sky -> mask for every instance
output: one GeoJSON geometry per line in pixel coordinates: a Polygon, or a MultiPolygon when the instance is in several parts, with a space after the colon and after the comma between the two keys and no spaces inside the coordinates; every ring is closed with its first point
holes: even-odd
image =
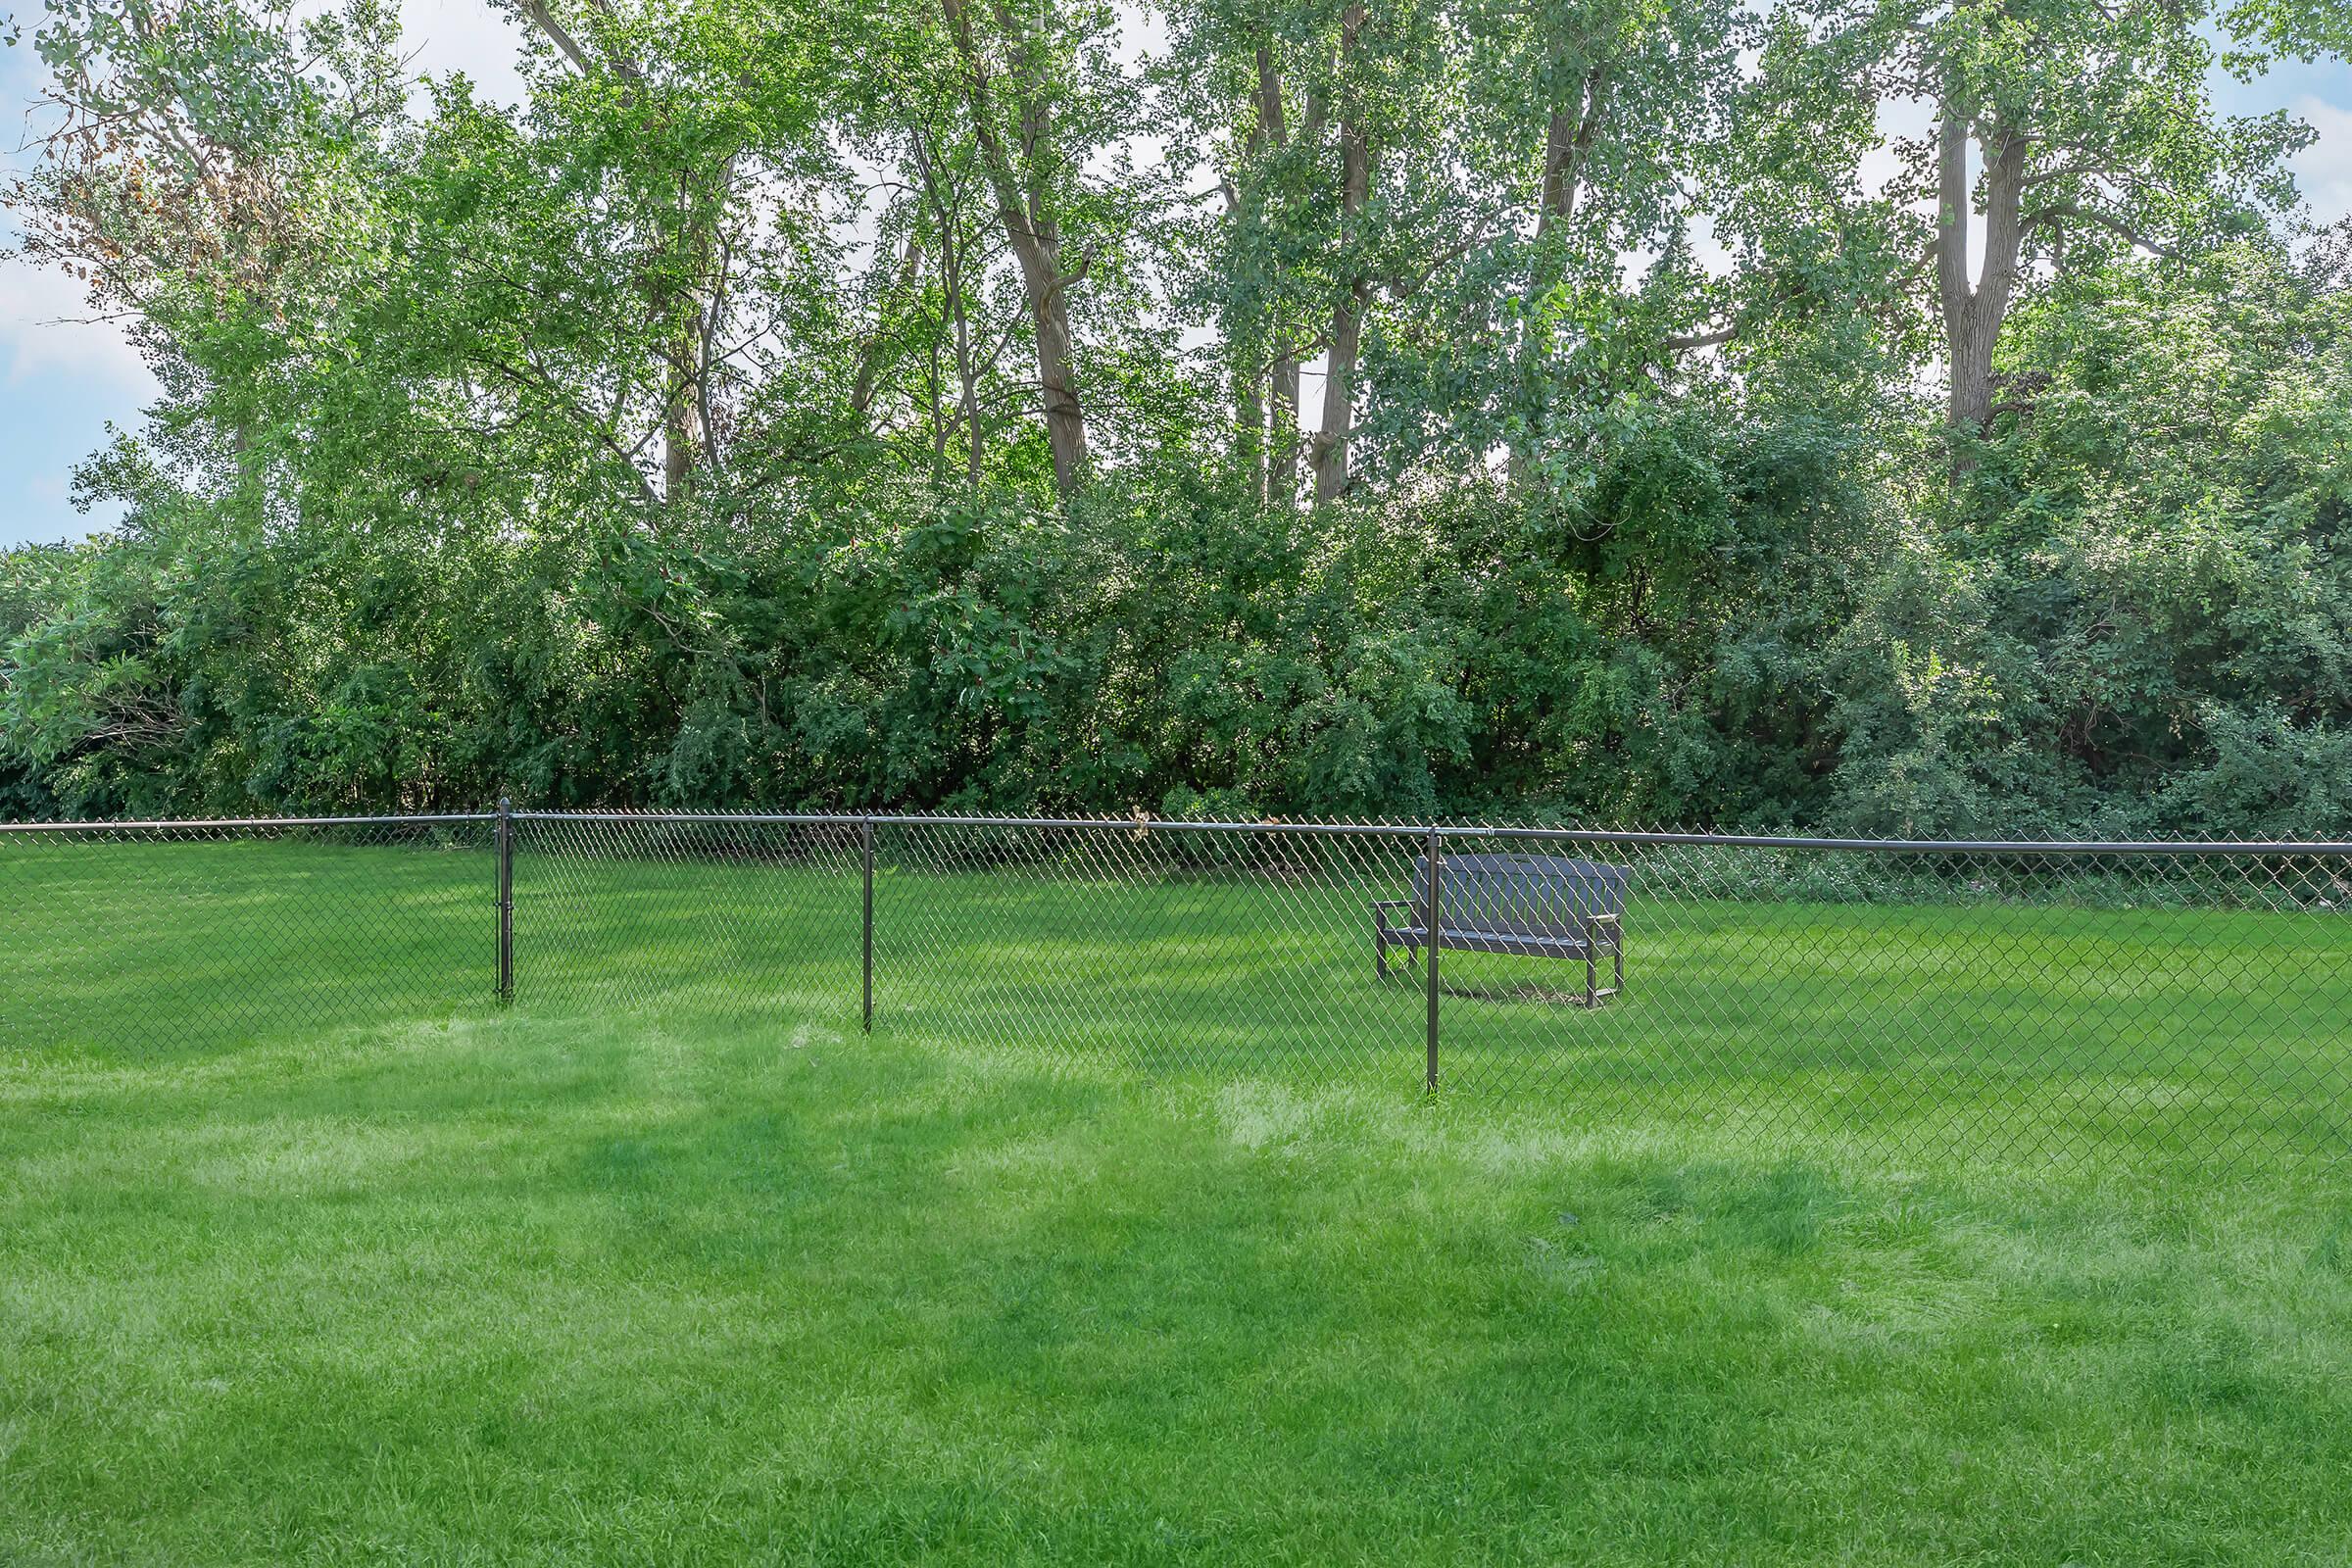
{"type": "MultiPolygon", "coordinates": [[[[74,466],[110,440],[109,427],[135,430],[156,384],[139,358],[114,325],[89,321],[78,282],[7,257],[0,260],[0,545],[81,537],[118,519],[104,512],[77,512],[71,495],[74,466]]],[[[2319,140],[2296,160],[2295,172],[2317,218],[2328,221],[2352,212],[2352,65],[2330,62],[2308,66],[2290,63],[2248,84],[2225,78],[2215,84],[2221,108],[2240,115],[2283,108],[2313,125],[2319,140]]],[[[404,41],[419,74],[465,70],[486,97],[513,103],[522,91],[514,64],[517,39],[509,22],[483,0],[402,0],[404,41]]],[[[0,48],[0,166],[22,162],[27,112],[44,71],[27,38],[15,48],[0,48]]],[[[14,237],[0,219],[0,244],[14,237]]],[[[20,11],[29,29],[36,12],[20,11]]]]}

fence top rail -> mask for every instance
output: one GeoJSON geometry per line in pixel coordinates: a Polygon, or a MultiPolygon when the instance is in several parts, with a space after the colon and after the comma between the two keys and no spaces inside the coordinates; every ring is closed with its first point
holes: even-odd
{"type": "Polygon", "coordinates": [[[1920,854],[1950,853],[2078,856],[2098,855],[2177,856],[2282,854],[2352,858],[2352,842],[2229,841],[1913,840],[1507,827],[1441,828],[1444,837],[1533,838],[1642,845],[1684,845],[1920,854]]]}
{"type": "Polygon", "coordinates": [[[2352,858],[2352,842],[2229,841],[1908,840],[1498,825],[1192,820],[1122,817],[1032,817],[901,813],[747,813],[515,810],[514,819],[612,823],[953,827],[1075,831],[1114,831],[1375,837],[1425,840],[1434,832],[1443,840],[1518,840],[1918,854],[1951,853],[2075,856],[2107,855],[2184,857],[2207,855],[2292,855],[2352,858]]]}
{"type": "MultiPolygon", "coordinates": [[[[1065,831],[1109,831],[1360,837],[1425,840],[1566,842],[1632,846],[1682,846],[1918,855],[1950,854],[2072,857],[2102,856],[2177,857],[2282,855],[2352,859],[2352,841],[1991,840],[1884,839],[1504,825],[1265,821],[1200,821],[1122,817],[1032,817],[906,813],[662,812],[514,810],[514,820],[621,824],[666,824],[949,827],[1065,831]]],[[[390,815],[0,822],[0,833],[144,832],[328,827],[388,827],[495,822],[499,812],[485,811],[390,815]]]]}
{"type": "Polygon", "coordinates": [[[496,812],[397,814],[393,815],[57,821],[0,823],[0,833],[166,831],[176,830],[237,830],[303,827],[429,825],[495,821],[496,812]]]}

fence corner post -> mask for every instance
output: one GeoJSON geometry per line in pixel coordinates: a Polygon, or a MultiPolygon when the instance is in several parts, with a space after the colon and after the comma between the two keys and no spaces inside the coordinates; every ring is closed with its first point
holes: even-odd
{"type": "Polygon", "coordinates": [[[514,994],[514,835],[511,798],[504,796],[499,799],[495,830],[495,840],[498,864],[498,926],[497,1000],[501,1005],[511,1004],[514,994]]]}
{"type": "Polygon", "coordinates": [[[1435,1095],[1439,1086],[1440,1012],[1440,956],[1443,920],[1442,832],[1434,825],[1428,830],[1425,866],[1427,903],[1426,964],[1426,1091],[1435,1095]]]}
{"type": "Polygon", "coordinates": [[[862,1028],[865,1033],[871,1034],[873,1010],[873,914],[874,830],[871,814],[860,816],[862,874],[862,1028]]]}

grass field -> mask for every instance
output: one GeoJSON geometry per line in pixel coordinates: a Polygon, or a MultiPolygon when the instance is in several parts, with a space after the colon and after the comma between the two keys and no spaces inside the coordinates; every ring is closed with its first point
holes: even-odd
{"type": "Polygon", "coordinates": [[[1594,1012],[1543,1000],[1544,965],[1446,956],[1447,1095],[1419,1097],[1422,992],[1370,976],[1359,887],[953,878],[894,865],[877,888],[877,1030],[859,1035],[857,879],[841,867],[517,859],[518,1004],[490,1006],[488,858],[480,854],[225,844],[45,850],[0,866],[0,1563],[969,1561],[2344,1562],[2352,1543],[2352,1197],[2341,1177],[2347,974],[2331,924],[2252,914],[1662,904],[1635,922],[1627,997],[1594,1012]]]}

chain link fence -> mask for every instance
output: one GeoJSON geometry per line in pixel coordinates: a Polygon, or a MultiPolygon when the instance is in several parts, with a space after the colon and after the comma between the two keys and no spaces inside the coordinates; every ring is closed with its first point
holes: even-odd
{"type": "Polygon", "coordinates": [[[0,828],[0,1039],[10,1050],[173,1051],[490,1013],[505,1000],[530,1015],[641,1017],[663,1029],[769,1029],[787,1046],[873,1031],[912,1042],[1014,1050],[1071,1064],[1403,1083],[1555,1103],[1580,1122],[1692,1123],[1780,1146],[1832,1137],[1887,1151],[2074,1161],[2099,1151],[2165,1164],[2338,1165],[2352,1108],[2352,846],[1891,843],[1545,829],[874,816],[634,815],[523,811],[437,817],[0,828]]]}
{"type": "Polygon", "coordinates": [[[494,819],[471,814],[396,818],[324,818],[199,823],[23,824],[0,826],[0,1047],[135,1052],[195,1051],[237,1040],[327,1032],[448,1013],[453,1004],[487,984],[496,931],[489,919],[496,863],[494,819]]]}

